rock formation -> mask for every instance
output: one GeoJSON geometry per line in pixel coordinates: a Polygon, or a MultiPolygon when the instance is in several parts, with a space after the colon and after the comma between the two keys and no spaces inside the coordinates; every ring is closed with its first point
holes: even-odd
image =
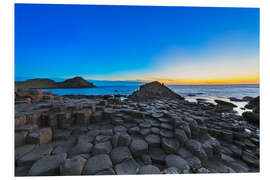
{"type": "Polygon", "coordinates": [[[127,98],[139,100],[158,99],[162,98],[179,99],[184,99],[183,97],[175,93],[163,84],[162,84],[157,81],[156,81],[142,85],[138,91],[136,91],[127,98]]]}
{"type": "MultiPolygon", "coordinates": [[[[206,173],[259,172],[259,132],[257,127],[244,121],[239,115],[225,115],[216,111],[216,107],[203,104],[191,103],[178,98],[165,98],[161,96],[146,102],[140,102],[129,99],[120,102],[120,97],[96,96],[71,96],[62,97],[36,90],[25,91],[17,93],[15,101],[22,95],[28,95],[31,103],[20,102],[15,105],[15,176],[73,175],[157,174],[206,173]]],[[[165,92],[164,97],[175,97],[165,86],[155,82],[154,85],[142,87],[143,90],[136,93],[146,95],[146,97],[157,97],[160,91],[165,92]],[[151,92],[145,87],[150,87],[154,95],[148,94],[151,92]],[[159,89],[153,89],[155,85],[159,89]]]]}
{"type": "Polygon", "coordinates": [[[15,87],[18,88],[37,88],[41,89],[60,88],[88,88],[97,87],[91,83],[85,80],[81,77],[73,77],[75,78],[64,80],[66,81],[60,82],[56,82],[50,79],[30,79],[26,81],[19,81],[15,82],[15,87]]]}

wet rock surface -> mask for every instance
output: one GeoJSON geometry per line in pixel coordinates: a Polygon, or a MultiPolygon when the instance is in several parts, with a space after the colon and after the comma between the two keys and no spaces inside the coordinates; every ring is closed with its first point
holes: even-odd
{"type": "Polygon", "coordinates": [[[35,92],[33,97],[37,96],[35,102],[28,103],[24,102],[15,104],[15,176],[63,175],[97,175],[132,174],[170,174],[193,173],[208,173],[259,172],[260,157],[259,150],[259,128],[257,124],[251,123],[239,115],[217,111],[217,106],[200,103],[190,103],[181,98],[167,97],[152,98],[145,101],[140,101],[130,98],[120,101],[116,97],[96,96],[59,96],[47,93],[41,95],[42,92],[35,92]]]}

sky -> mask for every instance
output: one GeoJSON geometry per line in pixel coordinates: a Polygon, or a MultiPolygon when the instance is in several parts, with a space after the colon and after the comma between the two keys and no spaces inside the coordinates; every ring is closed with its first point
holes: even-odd
{"type": "Polygon", "coordinates": [[[24,78],[70,78],[76,76],[81,76],[89,80],[152,81],[156,80],[168,84],[240,84],[259,83],[259,8],[253,8],[178,7],[140,6],[110,6],[76,5],[23,4],[15,4],[15,79],[24,78]]]}

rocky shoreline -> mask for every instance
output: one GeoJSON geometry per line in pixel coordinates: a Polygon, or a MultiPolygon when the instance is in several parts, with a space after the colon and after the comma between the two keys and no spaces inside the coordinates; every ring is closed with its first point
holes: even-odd
{"type": "Polygon", "coordinates": [[[78,96],[60,96],[38,90],[27,90],[16,92],[15,101],[15,176],[73,175],[156,174],[208,173],[222,173],[259,172],[259,123],[259,110],[257,101],[249,104],[258,119],[254,120],[253,116],[244,117],[231,113],[225,113],[220,106],[207,103],[193,103],[185,100],[171,91],[165,86],[157,82],[144,86],[121,102],[120,96],[88,96],[84,95],[78,96]]]}

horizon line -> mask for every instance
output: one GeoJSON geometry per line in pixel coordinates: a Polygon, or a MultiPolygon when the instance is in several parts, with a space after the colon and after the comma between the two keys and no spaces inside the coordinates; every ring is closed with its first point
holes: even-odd
{"type": "MultiPolygon", "coordinates": [[[[260,85],[260,82],[242,82],[236,83],[230,82],[226,83],[222,82],[218,83],[211,82],[207,83],[208,82],[202,83],[187,83],[189,82],[181,83],[165,83],[161,81],[155,80],[120,80],[111,80],[101,79],[103,80],[97,79],[92,79],[84,78],[83,76],[79,76],[86,80],[89,81],[105,81],[114,82],[118,81],[119,82],[123,82],[146,83],[157,81],[163,84],[168,85],[260,85]]],[[[62,79],[64,80],[73,78],[78,76],[73,76],[73,77],[64,78],[60,77],[54,77],[48,78],[50,77],[44,78],[45,77],[29,78],[25,78],[25,80],[22,80],[16,81],[16,79],[14,76],[14,81],[17,82],[22,81],[26,81],[32,79],[62,79]]]]}

